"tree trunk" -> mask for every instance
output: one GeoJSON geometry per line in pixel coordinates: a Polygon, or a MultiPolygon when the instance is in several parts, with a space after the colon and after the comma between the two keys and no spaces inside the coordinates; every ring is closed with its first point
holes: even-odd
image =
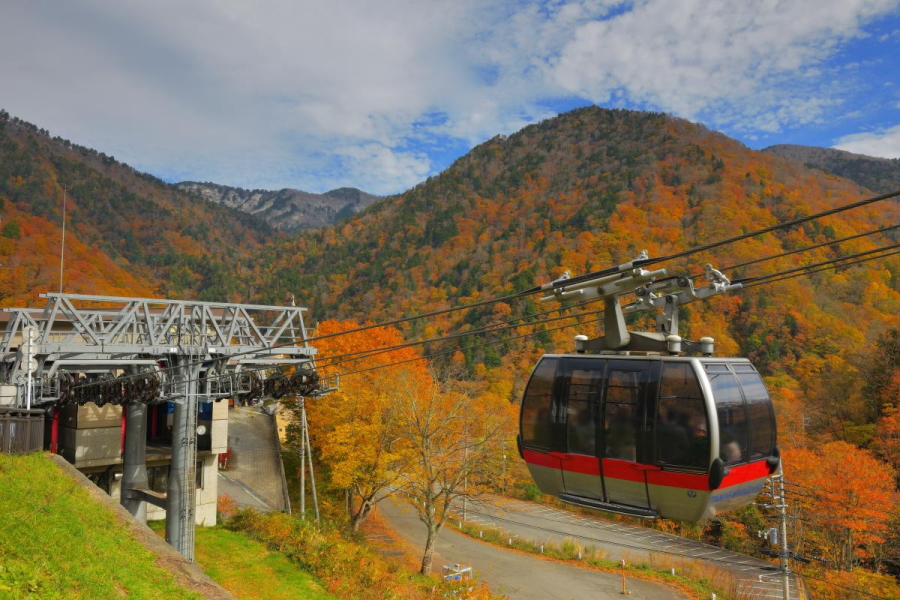
{"type": "Polygon", "coordinates": [[[350,523],[352,532],[356,533],[361,525],[370,513],[373,505],[367,500],[362,500],[359,510],[355,513],[351,513],[351,521],[350,523]]]}
{"type": "Polygon", "coordinates": [[[425,545],[425,548],[420,571],[420,574],[425,575],[430,574],[432,568],[434,549],[437,533],[436,528],[430,525],[428,527],[428,533],[425,545]]]}

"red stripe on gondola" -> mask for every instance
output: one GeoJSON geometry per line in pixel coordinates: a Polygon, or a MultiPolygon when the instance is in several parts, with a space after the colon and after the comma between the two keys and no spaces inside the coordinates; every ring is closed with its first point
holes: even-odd
{"type": "MultiPolygon", "coordinates": [[[[604,476],[609,478],[637,482],[646,482],[653,485],[705,491],[709,491],[708,475],[704,473],[700,474],[684,473],[661,470],[647,470],[648,465],[613,459],[603,459],[604,476]]],[[[544,453],[523,449],[524,459],[530,464],[559,470],[596,476],[600,476],[599,460],[595,457],[553,452],[544,453]]],[[[729,467],[729,473],[718,490],[758,479],[763,479],[769,476],[769,469],[765,459],[747,464],[729,467]]]]}

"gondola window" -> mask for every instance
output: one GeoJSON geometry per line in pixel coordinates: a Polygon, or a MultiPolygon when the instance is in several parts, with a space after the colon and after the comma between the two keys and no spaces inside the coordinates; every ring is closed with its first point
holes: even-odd
{"type": "Polygon", "coordinates": [[[667,465],[704,469],[708,467],[710,460],[710,450],[708,432],[708,419],[702,392],[692,366],[686,363],[666,363],[662,371],[656,433],[657,445],[657,457],[667,465]]]}
{"type": "Polygon", "coordinates": [[[554,435],[555,425],[564,421],[559,404],[555,399],[553,394],[555,377],[558,359],[544,359],[537,366],[527,387],[526,394],[523,399],[521,420],[522,440],[525,446],[549,449],[554,449],[554,435]]]}
{"type": "Polygon", "coordinates": [[[719,424],[720,437],[719,442],[720,458],[726,464],[734,464],[747,461],[749,442],[748,421],[745,404],[737,380],[725,364],[714,364],[706,366],[715,402],[719,424]]]}

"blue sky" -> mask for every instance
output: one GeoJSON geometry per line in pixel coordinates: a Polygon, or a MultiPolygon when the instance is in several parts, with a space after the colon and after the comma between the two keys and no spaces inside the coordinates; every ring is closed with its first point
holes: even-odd
{"type": "Polygon", "coordinates": [[[399,192],[438,172],[478,143],[576,107],[591,104],[662,111],[703,123],[758,149],[778,142],[830,146],[877,156],[900,158],[900,0],[603,0],[523,2],[500,0],[403,0],[307,2],[299,0],[160,0],[142,3],[36,1],[5,3],[0,10],[0,108],[78,143],[92,147],[169,181],[202,180],[250,188],[292,187],[319,192],[345,185],[383,194],[399,192]]]}

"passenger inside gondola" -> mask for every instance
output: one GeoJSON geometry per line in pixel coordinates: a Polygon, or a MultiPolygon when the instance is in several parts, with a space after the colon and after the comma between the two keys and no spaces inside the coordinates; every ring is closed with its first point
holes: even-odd
{"type": "Polygon", "coordinates": [[[633,406],[624,404],[617,407],[613,417],[608,424],[607,435],[607,457],[624,460],[635,461],[636,457],[635,415],[633,406]]]}
{"type": "Polygon", "coordinates": [[[569,439],[568,448],[571,453],[590,456],[596,456],[596,431],[594,417],[592,409],[592,403],[582,402],[570,402],[568,409],[569,413],[568,417],[569,421],[568,430],[569,439]]]}

